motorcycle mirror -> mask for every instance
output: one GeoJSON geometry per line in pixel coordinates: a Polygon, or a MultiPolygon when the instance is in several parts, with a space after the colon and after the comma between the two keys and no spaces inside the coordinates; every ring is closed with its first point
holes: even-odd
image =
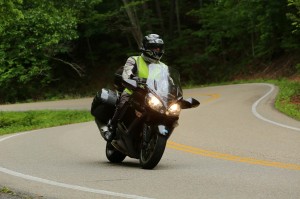
{"type": "Polygon", "coordinates": [[[187,99],[183,99],[181,102],[181,108],[184,109],[194,108],[199,106],[200,104],[201,103],[197,100],[193,98],[189,98],[187,99]]]}

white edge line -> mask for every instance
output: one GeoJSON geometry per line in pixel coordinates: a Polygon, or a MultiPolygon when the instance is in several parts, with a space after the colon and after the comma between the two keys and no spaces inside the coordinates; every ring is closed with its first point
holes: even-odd
{"type": "Polygon", "coordinates": [[[290,126],[273,121],[266,118],[261,115],[257,112],[257,107],[261,101],[269,95],[275,90],[275,86],[271,84],[264,84],[262,85],[266,85],[270,87],[271,89],[263,96],[252,105],[252,113],[258,118],[264,121],[281,127],[291,129],[296,131],[300,131],[300,128],[290,126]]]}
{"type": "MultiPolygon", "coordinates": [[[[150,198],[134,195],[132,195],[114,192],[104,190],[96,189],[89,188],[76,185],[74,185],[58,182],[45,179],[28,175],[24,174],[4,168],[0,166],[0,171],[7,174],[17,177],[32,181],[55,186],[65,188],[86,192],[99,194],[112,196],[125,198],[134,199],[152,199],[150,198]]],[[[32,131],[28,132],[27,132],[5,137],[0,139],[0,142],[4,141],[9,139],[20,135],[23,135],[34,132],[32,131]]]]}

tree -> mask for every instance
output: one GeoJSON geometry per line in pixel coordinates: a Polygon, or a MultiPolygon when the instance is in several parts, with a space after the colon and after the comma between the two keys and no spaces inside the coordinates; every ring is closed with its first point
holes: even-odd
{"type": "Polygon", "coordinates": [[[163,36],[165,43],[165,53],[162,61],[180,70],[183,82],[200,83],[229,80],[232,76],[251,70],[262,70],[262,66],[284,55],[299,54],[300,46],[300,25],[299,0],[197,0],[170,0],[166,1],[150,0],[65,0],[59,1],[49,0],[0,0],[0,101],[30,98],[35,97],[40,89],[58,86],[64,92],[68,89],[73,91],[84,83],[86,90],[98,89],[103,83],[106,87],[110,82],[115,70],[123,64],[128,56],[138,53],[138,47],[141,43],[142,34],[157,33],[163,36]]]}
{"type": "Polygon", "coordinates": [[[76,39],[78,35],[76,30],[78,21],[77,18],[78,10],[74,9],[74,3],[67,0],[58,2],[41,0],[42,1],[29,0],[19,1],[7,1],[1,0],[0,16],[5,16],[5,19],[1,18],[1,23],[0,36],[0,53],[1,57],[0,64],[0,91],[1,101],[7,100],[13,102],[16,98],[23,99],[28,95],[33,97],[45,86],[55,79],[52,75],[53,70],[49,63],[51,59],[62,60],[54,56],[60,53],[65,53],[70,51],[69,41],[76,39]]]}
{"type": "Polygon", "coordinates": [[[142,41],[142,35],[143,35],[141,31],[141,27],[140,27],[138,18],[135,10],[133,6],[135,5],[135,2],[129,4],[127,0],[122,0],[124,4],[124,9],[125,7],[126,12],[131,23],[132,31],[131,31],[133,36],[135,39],[137,43],[137,45],[141,47],[140,44],[141,39],[142,41]]]}
{"type": "Polygon", "coordinates": [[[294,12],[288,12],[287,15],[292,21],[292,24],[294,27],[293,33],[300,33],[300,0],[288,0],[288,5],[289,7],[293,7],[294,12]]]}

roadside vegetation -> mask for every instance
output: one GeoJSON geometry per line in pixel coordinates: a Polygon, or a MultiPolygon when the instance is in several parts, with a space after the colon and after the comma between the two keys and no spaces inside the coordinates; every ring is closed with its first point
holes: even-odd
{"type": "Polygon", "coordinates": [[[0,17],[0,33],[0,103],[13,103],[28,100],[38,101],[61,95],[76,94],[80,96],[95,92],[99,87],[106,87],[117,68],[124,64],[128,56],[137,55],[140,51],[142,36],[152,32],[162,35],[165,43],[165,53],[162,61],[168,65],[177,68],[181,75],[182,82],[191,82],[196,85],[231,81],[238,75],[247,75],[268,70],[288,76],[294,74],[299,69],[300,59],[300,5],[299,0],[280,0],[272,1],[252,0],[212,0],[186,1],[172,0],[168,1],[148,0],[112,0],[108,1],[96,0],[50,0],[46,1],[28,0],[0,0],[0,17]],[[279,59],[282,63],[274,65],[279,59]]]}
{"type": "Polygon", "coordinates": [[[13,112],[0,112],[0,135],[25,131],[44,128],[62,125],[91,121],[93,119],[89,111],[68,110],[60,111],[50,111],[35,111],[13,112]]]}
{"type": "Polygon", "coordinates": [[[29,196],[28,194],[16,192],[9,188],[10,187],[3,186],[2,189],[0,185],[0,198],[3,199],[39,199],[43,197],[41,196],[29,196]]]}
{"type": "Polygon", "coordinates": [[[279,85],[280,91],[277,97],[275,104],[276,109],[287,115],[300,121],[300,82],[294,81],[280,80],[275,82],[275,83],[278,87],[279,85]]]}

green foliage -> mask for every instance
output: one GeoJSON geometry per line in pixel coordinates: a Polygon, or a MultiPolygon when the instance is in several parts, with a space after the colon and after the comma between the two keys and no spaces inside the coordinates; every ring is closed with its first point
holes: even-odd
{"type": "Polygon", "coordinates": [[[300,120],[300,105],[298,100],[297,103],[293,103],[292,99],[296,96],[299,101],[300,99],[300,83],[298,82],[291,82],[286,80],[282,80],[277,83],[277,84],[279,87],[280,91],[278,95],[276,100],[275,107],[280,111],[286,114],[291,117],[296,118],[294,119],[300,120]]]}
{"type": "Polygon", "coordinates": [[[0,33],[5,30],[6,26],[7,26],[15,20],[18,20],[24,18],[22,11],[19,8],[23,1],[21,0],[0,0],[0,14],[1,12],[0,19],[0,33]]]}
{"type": "Polygon", "coordinates": [[[0,0],[0,102],[12,102],[28,99],[36,99],[48,95],[40,92],[62,93],[87,92],[110,84],[114,71],[125,63],[127,57],[138,53],[137,34],[140,29],[143,34],[154,33],[161,34],[165,41],[165,54],[162,61],[180,70],[183,83],[204,83],[230,80],[237,75],[257,71],[261,71],[275,59],[294,53],[299,55],[300,49],[299,25],[300,21],[299,0],[213,0],[189,1],[129,0],[125,1],[113,0],[108,1],[94,0],[63,0],[59,1],[49,0],[0,0]],[[128,12],[132,15],[129,20],[128,12]]]}
{"type": "Polygon", "coordinates": [[[1,24],[5,24],[1,26],[0,35],[0,53],[1,57],[0,62],[0,101],[14,101],[14,98],[23,99],[29,96],[33,97],[42,91],[40,89],[48,85],[53,81],[53,67],[51,67],[50,62],[56,55],[69,52],[71,49],[70,41],[78,38],[77,28],[79,11],[75,5],[82,1],[75,2],[71,2],[67,0],[58,2],[41,0],[42,1],[29,0],[19,1],[7,1],[0,3],[4,5],[0,10],[0,16],[5,16],[5,19],[1,18],[1,24]]]}
{"type": "Polygon", "coordinates": [[[201,25],[199,29],[194,31],[192,35],[200,39],[199,44],[205,44],[198,47],[204,51],[200,57],[205,58],[204,64],[208,65],[204,68],[203,64],[199,64],[208,76],[210,80],[228,80],[233,76],[248,70],[245,66],[256,60],[260,60],[260,62],[268,62],[273,59],[281,56],[288,51],[294,52],[300,49],[300,42],[299,37],[293,36],[291,32],[292,23],[286,17],[288,8],[286,0],[272,1],[263,1],[257,0],[249,1],[223,0],[216,3],[208,3],[203,7],[190,11],[188,15],[195,17],[201,25]]]}
{"type": "Polygon", "coordinates": [[[24,131],[43,128],[61,125],[90,121],[93,119],[89,111],[77,111],[37,111],[15,112],[0,112],[0,135],[11,133],[24,131]]]}
{"type": "Polygon", "coordinates": [[[1,193],[12,194],[13,194],[13,191],[12,191],[8,188],[4,186],[4,188],[3,186],[0,190],[1,193]]]}
{"type": "Polygon", "coordinates": [[[300,1],[298,0],[288,0],[288,6],[292,8],[293,10],[294,8],[294,12],[289,12],[287,13],[287,17],[291,19],[292,20],[292,24],[294,27],[293,33],[299,35],[300,33],[300,1]]]}
{"type": "Polygon", "coordinates": [[[300,76],[300,63],[299,63],[295,66],[296,68],[297,75],[298,73],[300,76]]]}

